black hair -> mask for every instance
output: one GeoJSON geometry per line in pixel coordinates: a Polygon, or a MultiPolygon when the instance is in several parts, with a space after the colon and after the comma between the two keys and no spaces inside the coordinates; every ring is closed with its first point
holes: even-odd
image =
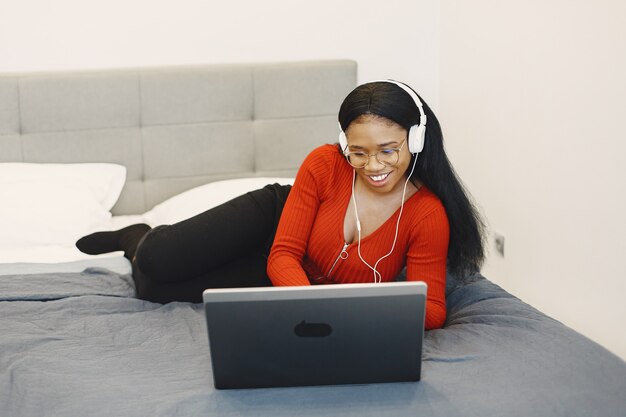
{"type": "MultiPolygon", "coordinates": [[[[484,224],[468,193],[458,177],[445,152],[441,127],[439,122],[427,103],[420,97],[427,120],[424,148],[419,154],[411,180],[419,180],[441,200],[447,214],[450,227],[450,235],[448,253],[448,269],[451,274],[459,276],[478,272],[484,260],[484,224]]],[[[419,124],[420,116],[416,103],[409,94],[396,84],[385,82],[374,82],[358,86],[343,100],[338,117],[341,128],[345,132],[352,122],[363,116],[383,117],[396,123],[408,130],[414,125],[419,124]]],[[[415,156],[411,160],[411,167],[415,156]]]]}

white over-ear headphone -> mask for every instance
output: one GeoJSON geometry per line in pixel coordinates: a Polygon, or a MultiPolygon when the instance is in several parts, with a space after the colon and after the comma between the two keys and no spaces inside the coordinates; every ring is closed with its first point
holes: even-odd
{"type": "MultiPolygon", "coordinates": [[[[378,283],[382,282],[383,278],[381,274],[377,269],[380,262],[391,255],[394,250],[398,236],[400,221],[403,211],[407,185],[416,167],[417,158],[413,158],[413,164],[411,170],[404,183],[400,210],[396,224],[393,243],[389,251],[375,262],[373,266],[364,259],[361,253],[361,226],[359,217],[355,192],[356,174],[356,170],[353,171],[352,192],[352,197],[356,220],[358,235],[358,255],[361,260],[373,273],[374,282],[378,283]]],[[[423,150],[425,140],[426,122],[426,116],[424,112],[423,105],[416,93],[404,84],[391,80],[379,80],[370,82],[386,82],[394,84],[398,86],[408,93],[415,103],[419,111],[420,115],[419,124],[414,125],[409,129],[408,140],[408,148],[410,153],[416,156],[423,150]]],[[[347,152],[348,145],[346,136],[340,126],[339,142],[343,151],[347,152]]]]}
{"type": "MultiPolygon", "coordinates": [[[[410,153],[417,154],[423,150],[425,139],[427,117],[424,112],[423,105],[417,94],[405,84],[391,80],[375,80],[364,84],[376,82],[386,82],[394,84],[398,86],[408,93],[415,103],[419,111],[420,115],[419,124],[411,126],[408,136],[408,148],[410,153]]],[[[340,126],[339,142],[341,149],[345,152],[348,146],[346,135],[340,126]]]]}

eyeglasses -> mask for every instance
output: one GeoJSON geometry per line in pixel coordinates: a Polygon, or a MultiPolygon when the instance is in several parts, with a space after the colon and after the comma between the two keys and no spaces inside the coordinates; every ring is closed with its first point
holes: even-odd
{"type": "Polygon", "coordinates": [[[399,148],[393,148],[383,149],[373,154],[369,154],[360,151],[350,152],[344,154],[349,164],[353,167],[359,169],[366,167],[370,160],[371,156],[375,156],[377,161],[381,164],[387,166],[396,166],[399,160],[399,153],[406,142],[406,138],[399,148]]]}

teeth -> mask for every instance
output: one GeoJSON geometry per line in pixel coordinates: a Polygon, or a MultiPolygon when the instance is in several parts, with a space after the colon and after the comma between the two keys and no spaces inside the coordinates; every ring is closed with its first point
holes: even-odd
{"type": "Polygon", "coordinates": [[[369,176],[375,181],[381,181],[385,179],[389,174],[390,173],[386,173],[376,176],[369,176]]]}

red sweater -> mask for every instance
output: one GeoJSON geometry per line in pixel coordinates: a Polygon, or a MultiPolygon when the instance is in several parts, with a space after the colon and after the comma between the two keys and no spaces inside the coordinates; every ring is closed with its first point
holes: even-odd
{"type": "MultiPolygon", "coordinates": [[[[325,283],[365,283],[374,281],[373,271],[360,260],[357,250],[358,241],[346,246],[343,235],[345,214],[351,197],[353,170],[335,145],[323,145],[310,153],[301,166],[282,213],[273,246],[268,261],[268,274],[274,286],[292,286],[325,283]]],[[[427,329],[442,327],[446,317],[445,291],[446,262],[449,237],[449,227],[446,212],[440,200],[426,186],[422,188],[405,202],[394,252],[378,264],[377,271],[381,273],[383,281],[393,281],[406,264],[407,270],[407,280],[418,280],[426,282],[428,289],[425,324],[427,329]]],[[[375,231],[361,240],[361,255],[372,266],[392,248],[399,209],[375,231]]]]}

